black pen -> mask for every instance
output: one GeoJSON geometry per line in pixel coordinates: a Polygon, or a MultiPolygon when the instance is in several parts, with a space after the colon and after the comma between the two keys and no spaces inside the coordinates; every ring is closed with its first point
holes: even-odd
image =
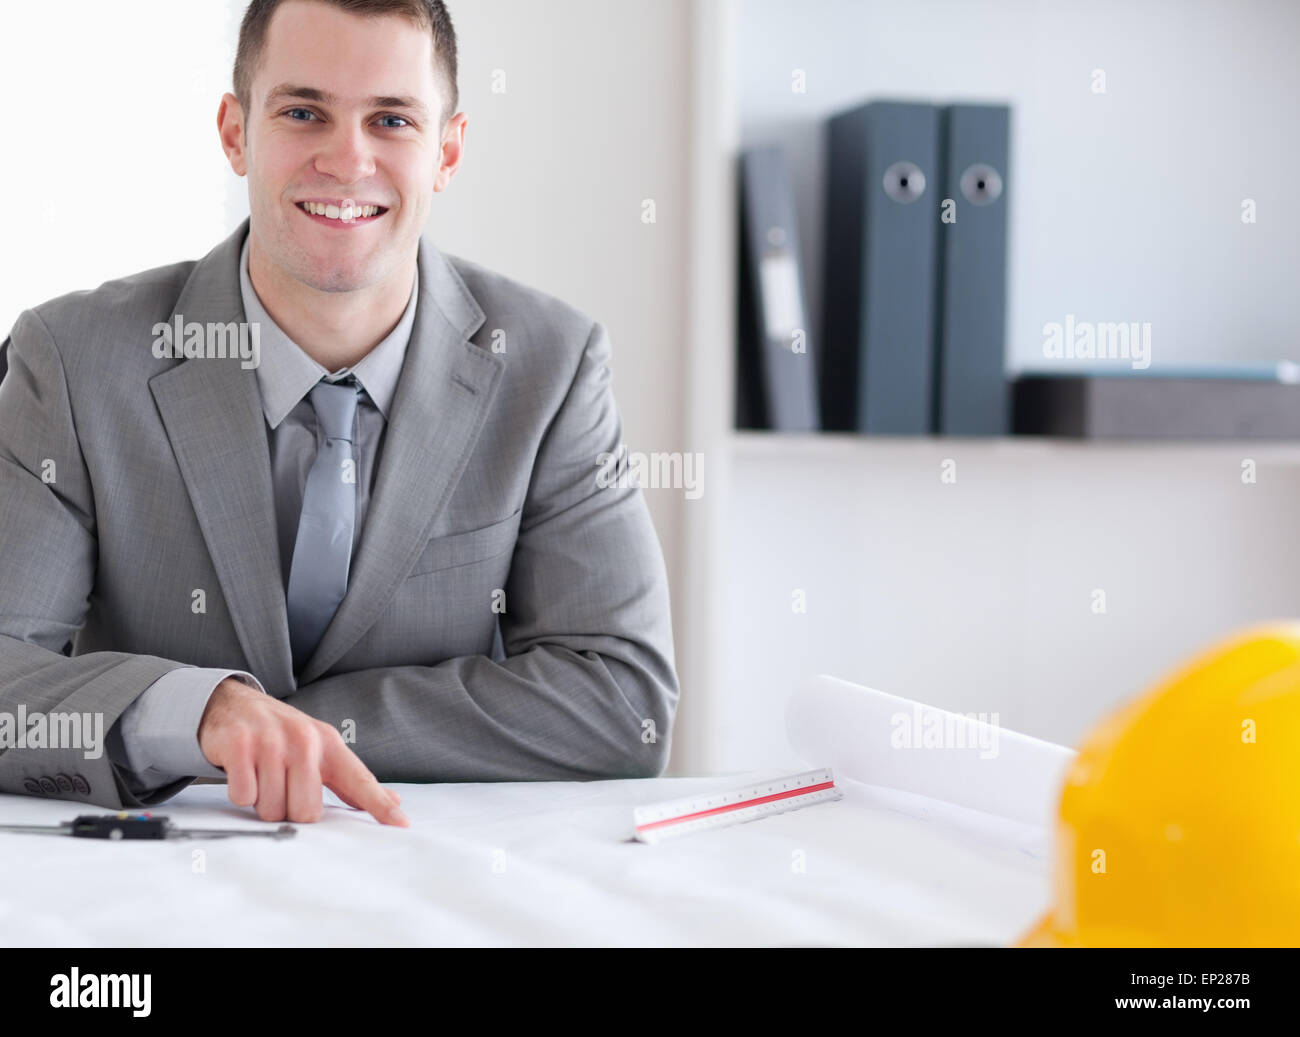
{"type": "Polygon", "coordinates": [[[72,821],[56,825],[0,825],[0,832],[13,832],[33,834],[67,835],[75,837],[116,840],[131,839],[156,839],[220,838],[245,835],[277,838],[287,838],[296,835],[296,829],[288,824],[282,824],[273,831],[258,829],[181,829],[173,825],[166,816],[155,816],[149,813],[134,814],[120,812],[116,814],[78,816],[72,821]]]}

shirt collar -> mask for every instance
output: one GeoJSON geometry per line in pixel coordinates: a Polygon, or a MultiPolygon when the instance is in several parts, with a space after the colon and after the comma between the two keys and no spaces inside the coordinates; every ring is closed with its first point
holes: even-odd
{"type": "Polygon", "coordinates": [[[322,378],[334,381],[352,373],[386,420],[394,396],[412,331],[419,292],[418,262],[411,294],[406,309],[394,330],[356,364],[331,373],[293,342],[268,314],[252,286],[249,271],[250,234],[245,237],[239,262],[241,294],[246,318],[250,323],[260,323],[260,361],[256,373],[265,416],[270,428],[275,429],[322,378]]]}

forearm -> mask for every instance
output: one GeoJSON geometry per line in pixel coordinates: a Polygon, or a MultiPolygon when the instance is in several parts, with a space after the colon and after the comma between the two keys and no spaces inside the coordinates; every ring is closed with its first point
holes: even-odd
{"type": "Polygon", "coordinates": [[[366,670],[324,678],[285,698],[285,702],[356,737],[351,747],[381,781],[450,782],[626,778],[659,776],[666,764],[678,689],[671,662],[659,657],[629,661],[618,647],[605,654],[546,644],[496,663],[486,656],[464,656],[429,667],[407,666],[366,670]]]}
{"type": "Polygon", "coordinates": [[[156,657],[104,651],[71,658],[45,648],[0,633],[0,713],[4,714],[8,731],[0,745],[0,793],[33,794],[32,781],[50,798],[74,799],[116,809],[143,806],[176,793],[187,781],[143,797],[126,770],[113,764],[106,737],[122,713],[159,677],[182,664],[156,657]],[[39,740],[30,736],[36,728],[43,731],[39,740]],[[61,774],[71,783],[66,789],[61,774]],[[20,733],[19,717],[25,720],[20,733]],[[69,739],[80,744],[64,745],[69,739]]]}

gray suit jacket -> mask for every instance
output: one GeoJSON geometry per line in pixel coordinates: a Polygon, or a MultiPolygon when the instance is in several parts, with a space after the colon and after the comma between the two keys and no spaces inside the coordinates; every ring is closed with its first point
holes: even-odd
{"type": "MultiPolygon", "coordinates": [[[[418,311],[385,439],[375,492],[342,604],[298,680],[294,680],[275,527],[266,432],[254,373],[238,360],[155,358],[155,323],[243,321],[237,266],[246,223],[201,260],[159,268],[50,301],[21,314],[8,339],[8,373],[0,387],[0,719],[45,714],[68,716],[101,714],[104,733],[155,679],[181,665],[249,670],[276,697],[345,731],[360,758],[384,781],[477,781],[657,776],[665,767],[678,694],[663,557],[640,490],[598,480],[602,454],[617,452],[623,428],[610,386],[610,344],[603,327],[560,301],[420,241],[418,311]],[[491,657],[498,626],[505,658],[491,657]]],[[[21,744],[0,742],[0,790],[123,807],[162,802],[189,783],[178,781],[142,799],[134,775],[81,747],[21,744]]]]}

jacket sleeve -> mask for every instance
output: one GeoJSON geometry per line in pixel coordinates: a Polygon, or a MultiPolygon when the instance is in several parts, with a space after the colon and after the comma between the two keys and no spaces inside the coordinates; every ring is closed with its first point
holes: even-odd
{"type": "Polygon", "coordinates": [[[619,453],[623,425],[610,386],[610,342],[601,324],[593,325],[568,392],[538,450],[499,619],[506,658],[499,663],[484,655],[453,658],[434,665],[379,668],[325,677],[298,690],[284,701],[336,727],[350,719],[354,750],[381,781],[453,781],[570,780],[658,776],[666,765],[679,688],[674,666],[668,585],[661,549],[640,488],[611,476],[608,460],[619,453]]]}
{"type": "Polygon", "coordinates": [[[192,780],[187,778],[150,790],[138,775],[115,763],[106,749],[107,737],[123,712],[157,679],[183,664],[152,656],[106,651],[71,657],[63,654],[87,615],[97,562],[96,522],[93,489],[80,447],[62,362],[53,339],[36,312],[22,312],[7,341],[7,372],[0,384],[0,792],[81,801],[115,809],[151,805],[175,794],[192,780]]]}

